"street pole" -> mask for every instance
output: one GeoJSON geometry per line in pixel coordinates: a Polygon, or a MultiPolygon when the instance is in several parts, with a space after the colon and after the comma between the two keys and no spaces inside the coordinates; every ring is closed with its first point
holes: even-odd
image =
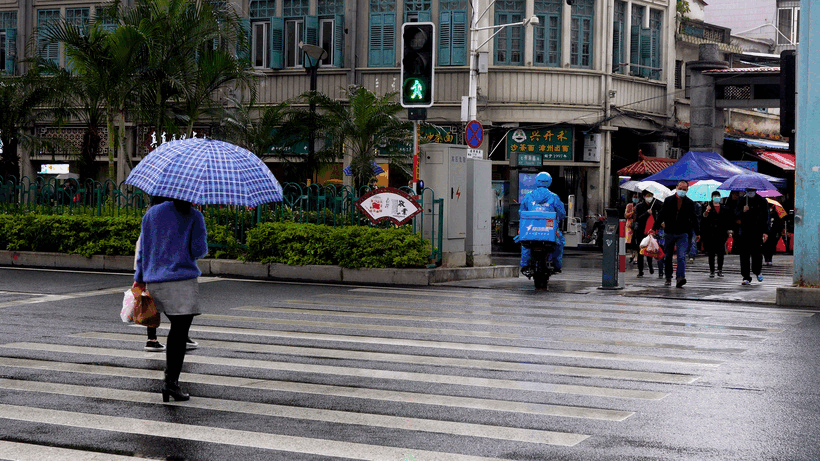
{"type": "MultiPolygon", "coordinates": [[[[318,69],[322,61],[327,55],[327,51],[318,46],[307,44],[300,42],[299,47],[305,53],[306,57],[305,61],[309,64],[308,68],[310,77],[310,91],[314,94],[317,90],[318,69]]],[[[314,162],[315,150],[315,125],[316,105],[312,97],[309,108],[311,114],[309,132],[308,159],[314,162]]],[[[316,178],[307,178],[309,181],[316,178]]]]}
{"type": "Polygon", "coordinates": [[[477,26],[480,19],[479,11],[481,7],[482,0],[474,0],[471,13],[470,32],[469,70],[470,74],[469,79],[467,118],[466,123],[476,119],[477,115],[477,85],[478,71],[476,67],[476,57],[478,50],[478,31],[477,26]]]}
{"type": "Polygon", "coordinates": [[[418,183],[419,177],[418,173],[419,169],[419,161],[418,138],[419,120],[414,120],[413,123],[414,127],[413,138],[413,173],[412,171],[413,190],[415,195],[419,195],[418,187],[418,183]]]}

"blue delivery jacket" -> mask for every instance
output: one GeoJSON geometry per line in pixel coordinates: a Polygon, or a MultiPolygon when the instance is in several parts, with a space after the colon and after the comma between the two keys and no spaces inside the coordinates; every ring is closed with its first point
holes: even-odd
{"type": "MultiPolygon", "coordinates": [[[[519,211],[550,211],[556,213],[556,223],[566,218],[566,213],[564,205],[557,194],[553,193],[547,187],[539,187],[534,190],[525,196],[520,206],[519,211]]],[[[558,232],[556,249],[551,255],[554,264],[557,269],[561,269],[563,260],[563,249],[565,242],[562,232],[558,232]]],[[[529,249],[522,246],[521,255],[521,267],[528,266],[530,262],[531,252],[529,249]]]]}

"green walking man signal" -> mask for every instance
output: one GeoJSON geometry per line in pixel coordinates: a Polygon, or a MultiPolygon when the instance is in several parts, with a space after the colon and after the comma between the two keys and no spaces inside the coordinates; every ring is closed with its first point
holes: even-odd
{"type": "Polygon", "coordinates": [[[406,108],[427,108],[433,105],[435,58],[435,28],[433,23],[427,22],[414,22],[402,24],[402,45],[401,76],[402,80],[401,105],[406,108]]]}

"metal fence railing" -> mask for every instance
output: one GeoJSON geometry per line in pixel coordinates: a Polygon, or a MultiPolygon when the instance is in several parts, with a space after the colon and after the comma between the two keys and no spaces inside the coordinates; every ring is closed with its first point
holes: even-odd
{"type": "MultiPolygon", "coordinates": [[[[60,179],[39,176],[34,179],[10,177],[0,178],[0,214],[33,213],[52,215],[123,216],[142,216],[150,203],[150,196],[132,186],[107,180],[102,182],[92,180],[60,179]]],[[[234,237],[241,246],[245,243],[247,231],[264,222],[289,222],[312,223],[330,226],[363,225],[372,225],[354,204],[362,195],[370,191],[370,187],[363,187],[358,190],[348,186],[284,183],[283,188],[283,201],[253,208],[215,205],[200,207],[209,220],[232,229],[234,237]]],[[[440,266],[442,258],[443,199],[436,199],[433,189],[425,188],[415,196],[424,211],[413,218],[409,225],[414,231],[430,241],[430,260],[440,266]]],[[[405,192],[414,195],[411,189],[402,187],[405,192]]]]}

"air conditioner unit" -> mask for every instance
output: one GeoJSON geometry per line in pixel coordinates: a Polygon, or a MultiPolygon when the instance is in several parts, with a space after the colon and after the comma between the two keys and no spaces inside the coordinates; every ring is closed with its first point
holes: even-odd
{"type": "Polygon", "coordinates": [[[673,147],[674,148],[670,148],[669,152],[669,156],[670,158],[679,159],[682,157],[683,153],[682,149],[673,147]]]}

